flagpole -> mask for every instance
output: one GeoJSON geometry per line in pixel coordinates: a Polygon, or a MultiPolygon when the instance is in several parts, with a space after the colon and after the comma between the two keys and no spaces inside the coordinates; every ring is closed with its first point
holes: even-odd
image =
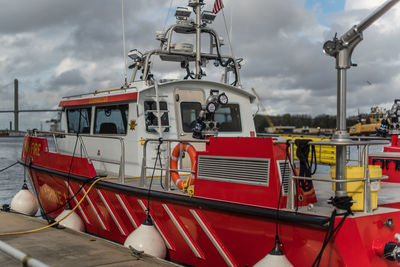
{"type": "MultiPolygon", "coordinates": [[[[227,34],[229,46],[230,51],[231,55],[234,60],[234,62],[236,70],[238,70],[238,65],[236,60],[235,59],[235,58],[232,46],[230,34],[228,30],[225,16],[223,7],[222,9],[222,12],[224,21],[225,29],[227,34]]],[[[242,87],[240,79],[239,73],[237,73],[238,81],[238,87],[242,87]]],[[[231,18],[232,20],[232,15],[231,18]]]]}
{"type": "Polygon", "coordinates": [[[198,1],[195,6],[196,14],[196,73],[195,78],[197,79],[201,79],[201,73],[200,75],[201,69],[201,54],[200,56],[201,50],[201,28],[200,30],[201,22],[201,5],[199,1],[199,0],[198,1]]]}
{"type": "MultiPolygon", "coordinates": [[[[225,28],[228,39],[231,56],[234,62],[237,82],[237,86],[240,88],[242,88],[239,72],[239,67],[234,55],[231,41],[232,27],[232,9],[231,12],[231,22],[230,31],[229,33],[228,29],[224,12],[224,6],[222,0],[215,0],[213,9],[213,13],[216,14],[221,10],[222,10],[223,17],[224,23],[225,28]]],[[[227,73],[227,69],[226,68],[225,75],[225,80],[227,80],[227,76],[226,78],[227,73]]]]}
{"type": "Polygon", "coordinates": [[[224,19],[225,28],[227,35],[229,44],[230,52],[233,58],[234,58],[234,55],[232,47],[230,35],[228,30],[226,21],[224,11],[222,8],[223,19],[224,19]]]}

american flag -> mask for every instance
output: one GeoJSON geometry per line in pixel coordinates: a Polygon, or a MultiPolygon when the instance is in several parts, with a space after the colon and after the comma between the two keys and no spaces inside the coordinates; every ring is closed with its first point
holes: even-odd
{"type": "Polygon", "coordinates": [[[215,0],[215,1],[213,9],[213,13],[217,14],[220,10],[224,8],[224,6],[222,0],[215,0]]]}

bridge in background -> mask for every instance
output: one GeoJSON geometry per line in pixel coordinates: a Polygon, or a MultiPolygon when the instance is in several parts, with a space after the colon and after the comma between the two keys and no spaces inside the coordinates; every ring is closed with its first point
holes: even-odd
{"type": "MultiPolygon", "coordinates": [[[[58,109],[36,109],[20,110],[19,107],[19,101],[18,92],[19,88],[18,81],[17,79],[14,79],[14,109],[12,110],[0,110],[0,113],[14,113],[14,131],[18,132],[19,130],[19,113],[24,112],[58,112],[62,110],[58,109]]],[[[10,126],[10,130],[12,130],[11,124],[10,126]]]]}

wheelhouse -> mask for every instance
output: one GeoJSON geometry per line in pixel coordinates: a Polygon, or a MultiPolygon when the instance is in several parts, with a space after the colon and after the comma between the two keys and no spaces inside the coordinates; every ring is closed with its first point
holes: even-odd
{"type": "MultiPolygon", "coordinates": [[[[117,175],[121,173],[119,164],[121,160],[122,145],[125,151],[125,173],[129,176],[140,176],[140,165],[143,154],[143,140],[151,138],[184,139],[192,140],[193,130],[200,113],[206,102],[211,90],[224,92],[229,99],[228,103],[215,111],[215,120],[219,125],[218,136],[235,137],[245,137],[254,136],[255,132],[250,108],[250,104],[253,100],[253,96],[245,91],[232,86],[206,81],[194,81],[173,81],[140,88],[121,88],[109,90],[97,91],[88,94],[66,97],[60,102],[63,112],[62,118],[64,131],[68,134],[58,142],[57,149],[61,152],[73,155],[82,155],[84,151],[92,161],[97,171],[103,175],[117,175]],[[76,134],[80,134],[81,138],[77,139],[76,134]]],[[[200,151],[204,150],[204,145],[196,145],[196,149],[200,151]]],[[[167,154],[163,153],[162,157],[167,158],[167,154]]],[[[150,152],[149,159],[154,158],[150,152]]]]}

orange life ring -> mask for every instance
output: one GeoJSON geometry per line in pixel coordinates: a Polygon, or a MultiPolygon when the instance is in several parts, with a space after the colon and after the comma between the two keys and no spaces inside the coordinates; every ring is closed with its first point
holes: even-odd
{"type": "MultiPolygon", "coordinates": [[[[187,181],[182,179],[181,178],[178,172],[179,171],[171,171],[171,177],[174,182],[179,189],[183,190],[189,186],[194,184],[194,177],[193,172],[190,176],[190,181],[187,185],[187,181]]],[[[183,143],[182,146],[182,150],[187,152],[190,158],[191,162],[191,171],[195,171],[195,165],[197,154],[197,153],[194,147],[188,143],[183,143]]],[[[171,155],[170,165],[170,169],[177,170],[178,168],[178,161],[180,154],[180,148],[181,144],[177,144],[174,149],[171,155]]]]}

